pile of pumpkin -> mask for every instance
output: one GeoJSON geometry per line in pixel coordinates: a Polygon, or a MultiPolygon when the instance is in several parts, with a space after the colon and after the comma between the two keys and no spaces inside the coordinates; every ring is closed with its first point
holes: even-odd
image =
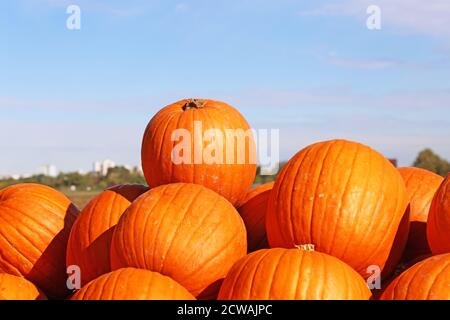
{"type": "MultiPolygon", "coordinates": [[[[377,151],[356,142],[337,140],[315,143],[298,152],[282,170],[274,182],[249,191],[255,178],[256,165],[248,162],[237,164],[174,164],[171,157],[175,145],[171,135],[178,127],[194,133],[193,121],[201,121],[204,129],[249,129],[249,125],[238,111],[225,103],[209,100],[183,100],[164,108],[153,117],[145,132],[142,147],[142,165],[149,187],[138,185],[121,185],[110,188],[96,197],[80,212],[63,194],[46,186],[34,184],[19,184],[0,190],[0,299],[318,299],[424,299],[450,299],[450,176],[446,180],[426,170],[414,168],[396,168],[377,151]],[[370,290],[366,279],[381,276],[382,288],[370,290]]],[[[246,156],[253,152],[248,142],[246,156]]]]}

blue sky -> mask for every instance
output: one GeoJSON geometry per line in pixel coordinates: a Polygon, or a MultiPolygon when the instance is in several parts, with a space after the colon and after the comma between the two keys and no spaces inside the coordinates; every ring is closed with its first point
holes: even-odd
{"type": "Polygon", "coordinates": [[[89,169],[93,161],[108,158],[123,164],[139,165],[141,138],[146,125],[156,111],[167,104],[186,97],[204,97],[226,101],[238,108],[254,128],[280,128],[281,159],[287,159],[308,144],[324,139],[345,138],[366,143],[389,157],[398,158],[401,165],[409,165],[421,149],[428,147],[450,160],[450,2],[446,0],[341,0],[337,1],[255,0],[176,1],[24,0],[0,2],[0,127],[1,141],[0,174],[32,173],[42,164],[52,163],[62,170],[89,169]],[[373,31],[366,28],[367,8],[371,3],[381,7],[382,30],[373,31]],[[81,8],[81,30],[68,30],[66,9],[72,3],[81,8]]]}

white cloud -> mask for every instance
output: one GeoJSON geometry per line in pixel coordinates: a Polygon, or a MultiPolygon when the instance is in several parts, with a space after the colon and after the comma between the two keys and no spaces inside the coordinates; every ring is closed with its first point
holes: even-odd
{"type": "Polygon", "coordinates": [[[344,58],[340,57],[333,53],[331,53],[327,58],[327,62],[334,65],[339,66],[352,68],[357,69],[373,70],[376,69],[384,69],[398,66],[403,64],[401,61],[392,59],[377,58],[367,59],[348,58],[344,58]]]}
{"type": "Polygon", "coordinates": [[[185,12],[189,10],[189,5],[185,3],[178,3],[177,5],[176,3],[175,10],[177,12],[185,12]]]}
{"type": "Polygon", "coordinates": [[[404,32],[411,32],[440,37],[444,36],[446,37],[450,36],[450,1],[446,0],[340,0],[340,1],[323,5],[311,10],[300,11],[299,15],[324,15],[347,16],[353,16],[359,19],[366,19],[367,15],[366,10],[369,5],[378,5],[381,9],[382,27],[394,28],[404,32]]]}

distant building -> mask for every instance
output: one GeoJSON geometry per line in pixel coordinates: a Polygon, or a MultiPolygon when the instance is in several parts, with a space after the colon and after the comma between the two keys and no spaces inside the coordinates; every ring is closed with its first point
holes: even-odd
{"type": "Polygon", "coordinates": [[[57,177],[58,175],[58,171],[56,167],[56,166],[49,164],[51,165],[44,165],[38,168],[38,174],[41,174],[47,176],[53,177],[57,177]]]}
{"type": "Polygon", "coordinates": [[[98,173],[103,176],[106,176],[108,172],[109,169],[112,168],[116,167],[116,163],[109,159],[106,159],[106,160],[94,162],[93,167],[93,172],[98,173]]]}

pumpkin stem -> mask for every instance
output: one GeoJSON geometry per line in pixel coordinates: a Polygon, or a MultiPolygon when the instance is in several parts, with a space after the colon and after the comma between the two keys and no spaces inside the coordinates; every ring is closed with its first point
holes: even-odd
{"type": "Polygon", "coordinates": [[[202,99],[189,99],[186,103],[182,108],[184,109],[182,110],[196,109],[204,107],[205,103],[206,102],[202,99]]]}
{"type": "Polygon", "coordinates": [[[303,244],[299,245],[295,245],[296,248],[301,250],[310,251],[315,251],[315,245],[313,244],[303,244]]]}

